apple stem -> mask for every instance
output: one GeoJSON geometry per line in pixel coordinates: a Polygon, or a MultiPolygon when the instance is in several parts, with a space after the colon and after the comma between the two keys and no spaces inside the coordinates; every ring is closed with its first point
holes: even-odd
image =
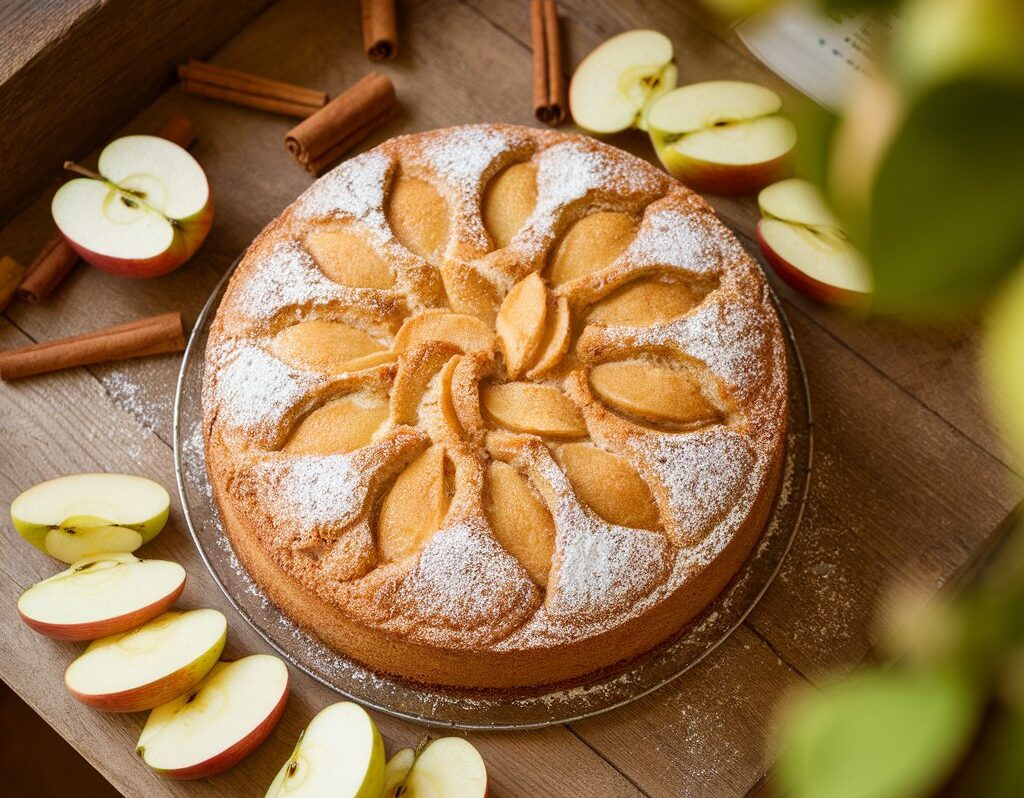
{"type": "Polygon", "coordinates": [[[81,166],[72,161],[65,161],[63,167],[65,170],[87,177],[105,182],[109,182],[102,175],[97,172],[81,166]]]}

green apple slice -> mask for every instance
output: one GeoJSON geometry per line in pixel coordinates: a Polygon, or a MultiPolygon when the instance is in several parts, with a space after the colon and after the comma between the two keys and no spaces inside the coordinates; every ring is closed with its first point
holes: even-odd
{"type": "Polygon", "coordinates": [[[113,552],[132,552],[160,532],[168,519],[170,498],[166,490],[150,479],[122,474],[87,473],[66,476],[40,483],[18,496],[11,505],[10,511],[14,526],[23,537],[39,549],[70,565],[83,557],[113,552]]]}
{"type": "Polygon", "coordinates": [[[301,735],[292,755],[282,767],[268,790],[267,798],[319,798],[326,796],[341,798],[379,798],[382,792],[385,761],[383,740],[371,718],[362,708],[352,702],[339,702],[327,707],[314,717],[301,735]]]}
{"type": "Polygon", "coordinates": [[[269,736],[283,713],[287,701],[289,680],[287,667],[279,658],[268,655],[252,655],[233,662],[219,662],[193,690],[152,710],[139,738],[137,752],[149,766],[162,776],[179,779],[205,778],[232,767],[254,750],[269,736]]]}
{"type": "Polygon", "coordinates": [[[182,592],[186,578],[184,569],[176,563],[156,560],[139,560],[126,552],[84,558],[66,570],[35,585],[24,592],[18,600],[18,610],[25,623],[38,632],[57,639],[74,640],[89,640],[125,632],[158,616],[170,607],[182,592]]]}
{"type": "Polygon", "coordinates": [[[573,76],[569,91],[569,102],[574,121],[584,129],[597,134],[612,134],[634,126],[643,127],[646,109],[654,98],[675,86],[678,72],[673,62],[673,47],[671,41],[661,33],[650,30],[633,30],[612,37],[593,50],[580,64],[573,76]]]}
{"type": "Polygon", "coordinates": [[[132,712],[155,708],[193,689],[218,661],[226,640],[227,624],[223,614],[213,609],[199,609],[186,612],[167,612],[144,625],[129,632],[95,640],[65,671],[65,685],[76,699],[97,709],[114,712],[132,712]]]}
{"type": "Polygon", "coordinates": [[[401,798],[484,798],[487,793],[487,773],[483,759],[472,744],[460,737],[444,737],[431,742],[419,753],[403,784],[401,798]]]}
{"type": "Polygon", "coordinates": [[[398,798],[398,791],[403,786],[416,758],[415,750],[409,748],[401,748],[387,760],[384,771],[384,785],[381,798],[398,798]]]}

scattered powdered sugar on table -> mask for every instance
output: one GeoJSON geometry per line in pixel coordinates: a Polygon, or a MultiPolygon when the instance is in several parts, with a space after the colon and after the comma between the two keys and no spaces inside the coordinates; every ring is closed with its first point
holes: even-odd
{"type": "Polygon", "coordinates": [[[350,159],[319,179],[299,197],[294,206],[299,217],[309,219],[337,217],[347,217],[357,219],[375,218],[377,222],[383,223],[384,188],[391,160],[383,151],[374,150],[350,159]]]}
{"type": "Polygon", "coordinates": [[[107,394],[115,404],[128,412],[149,432],[158,434],[165,425],[169,427],[173,410],[173,392],[160,390],[147,392],[146,385],[160,385],[164,365],[156,361],[146,360],[137,362],[123,368],[101,376],[100,379],[107,394]]]}
{"type": "Polygon", "coordinates": [[[322,304],[345,297],[346,293],[339,285],[325,277],[309,254],[294,241],[282,241],[275,244],[269,256],[256,263],[251,276],[232,297],[232,308],[252,319],[267,320],[285,308],[310,304],[322,304]]]}
{"type": "Polygon", "coordinates": [[[368,488],[368,479],[361,469],[353,465],[351,454],[287,457],[261,462],[254,467],[252,472],[257,482],[265,482],[267,489],[263,500],[283,519],[306,526],[318,527],[343,525],[355,519],[362,508],[368,488]]]}
{"type": "Polygon", "coordinates": [[[218,365],[215,398],[219,410],[234,426],[242,428],[275,428],[289,411],[323,378],[316,375],[294,370],[255,345],[243,342],[225,344],[215,350],[211,359],[218,365]]]}

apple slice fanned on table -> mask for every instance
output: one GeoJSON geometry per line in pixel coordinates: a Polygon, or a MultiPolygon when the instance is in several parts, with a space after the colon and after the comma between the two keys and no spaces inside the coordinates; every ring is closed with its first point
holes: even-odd
{"type": "Polygon", "coordinates": [[[176,563],[157,560],[139,560],[129,553],[111,553],[84,558],[64,571],[29,588],[18,599],[18,611],[25,623],[37,632],[58,639],[81,641],[94,639],[124,632],[143,624],[170,608],[183,591],[186,578],[185,570],[176,563]]]}
{"type": "Polygon", "coordinates": [[[279,658],[268,655],[252,655],[233,662],[219,662],[201,682],[189,692],[152,710],[138,741],[137,752],[146,764],[162,776],[177,779],[205,778],[221,772],[238,763],[265,741],[279,721],[287,702],[289,677],[287,667],[279,658]]]}

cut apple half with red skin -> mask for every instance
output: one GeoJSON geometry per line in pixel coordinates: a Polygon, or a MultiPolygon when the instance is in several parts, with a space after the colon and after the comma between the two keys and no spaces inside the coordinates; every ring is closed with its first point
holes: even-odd
{"type": "Polygon", "coordinates": [[[783,177],[788,169],[790,155],[796,142],[796,129],[791,121],[780,115],[782,100],[776,93],[760,85],[736,81],[711,81],[685,86],[663,94],[650,107],[647,113],[647,126],[660,161],[672,175],[694,189],[715,194],[735,194],[753,191],[783,177]]]}
{"type": "Polygon", "coordinates": [[[417,755],[397,794],[403,798],[484,798],[487,794],[487,773],[483,759],[472,744],[460,737],[443,737],[428,743],[417,755]]]}
{"type": "Polygon", "coordinates": [[[108,712],[135,712],[154,708],[192,690],[218,661],[226,640],[227,624],[223,614],[213,609],[198,609],[186,612],[167,612],[132,631],[95,640],[65,671],[65,685],[74,698],[91,707],[108,712]]]}
{"type": "Polygon", "coordinates": [[[286,666],[279,658],[263,654],[249,656],[233,662],[219,662],[199,684],[186,694],[152,710],[139,738],[136,751],[146,764],[163,777],[174,779],[194,779],[212,776],[234,766],[264,742],[278,723],[286,706],[289,690],[289,674],[286,666]]]}
{"type": "Polygon", "coordinates": [[[181,147],[160,137],[139,135],[123,137],[112,142],[101,152],[97,172],[102,179],[76,178],[63,185],[54,196],[51,207],[53,218],[68,243],[87,262],[99,269],[131,278],[155,277],[171,271],[187,261],[204,241],[213,221],[213,207],[206,175],[193,157],[181,147]]]}
{"type": "Polygon", "coordinates": [[[574,121],[585,130],[598,135],[609,135],[634,127],[644,128],[646,110],[654,99],[675,87],[678,73],[673,60],[673,47],[671,41],[661,33],[650,30],[632,30],[608,39],[588,54],[576,69],[569,87],[569,104],[574,121]]]}
{"type": "Polygon", "coordinates": [[[31,587],[22,594],[18,601],[18,610],[24,622],[32,629],[51,638],[78,641],[91,640],[128,631],[158,616],[171,607],[184,590],[186,572],[178,563],[156,560],[140,560],[128,553],[113,553],[84,558],[64,571],[31,587]]]}
{"type": "Polygon", "coordinates": [[[871,291],[870,270],[859,252],[848,239],[838,222],[826,205],[817,187],[802,179],[788,179],[765,188],[759,195],[758,200],[763,218],[759,221],[757,231],[759,243],[767,261],[786,283],[813,299],[827,304],[850,305],[862,303],[871,291]]]}

